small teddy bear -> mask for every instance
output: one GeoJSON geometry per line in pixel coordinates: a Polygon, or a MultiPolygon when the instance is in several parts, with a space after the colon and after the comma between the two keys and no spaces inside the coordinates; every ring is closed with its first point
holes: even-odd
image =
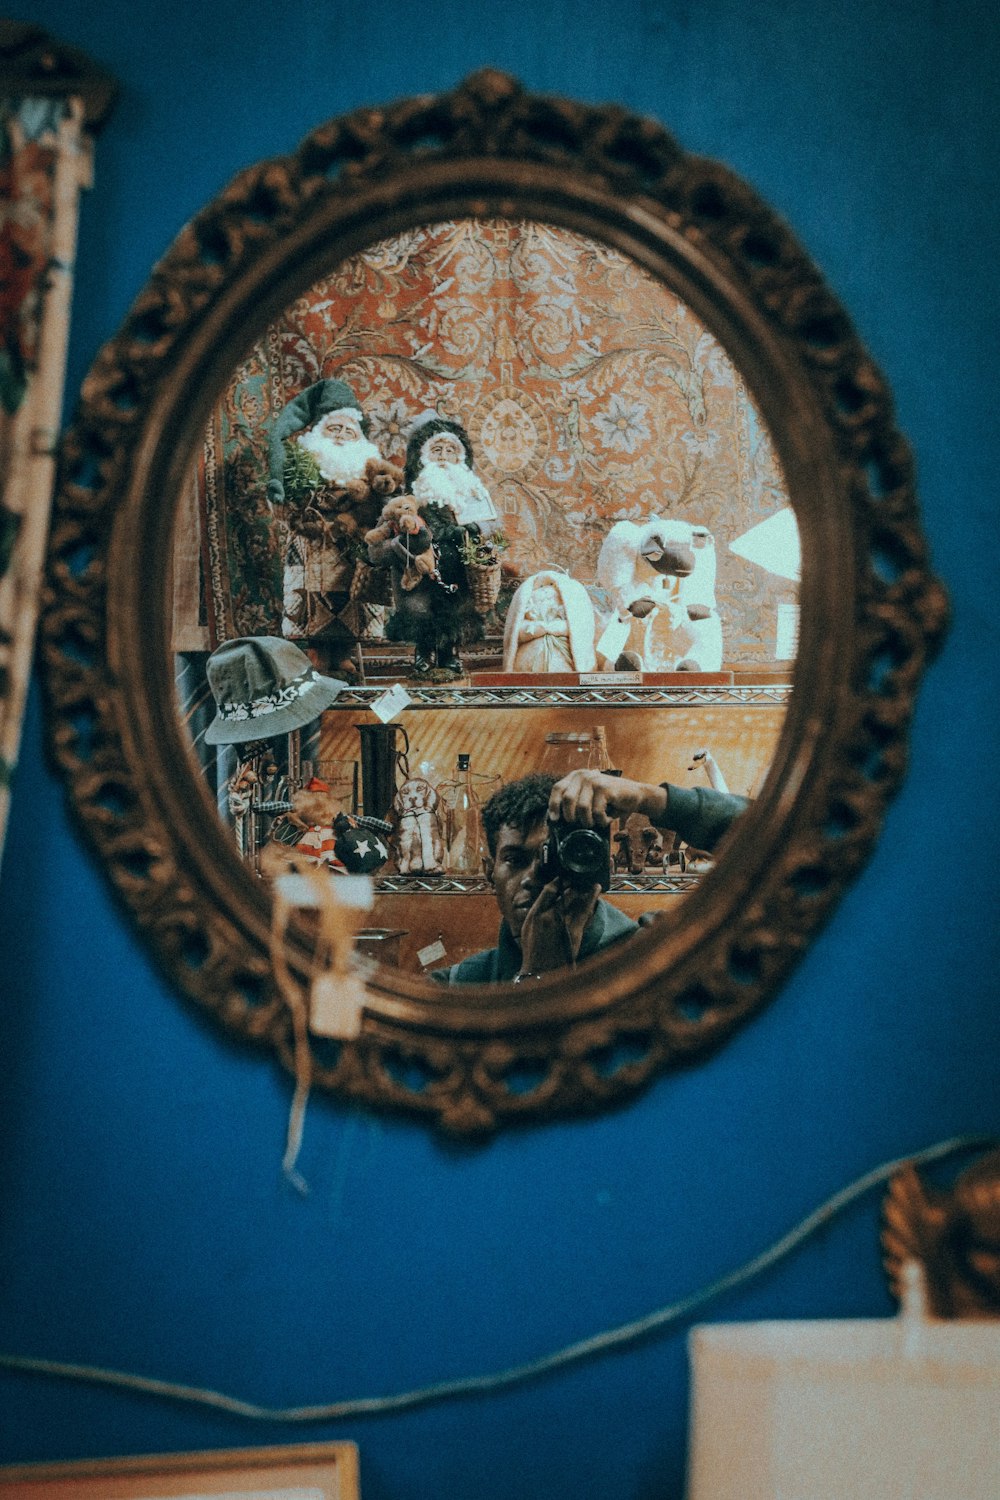
{"type": "Polygon", "coordinates": [[[378,524],[364,535],[366,543],[374,545],[388,542],[404,565],[400,581],[402,588],[408,591],[414,589],[423,577],[436,571],[436,562],[431,533],[420,512],[417,500],[410,494],[389,499],[383,508],[378,524]]]}

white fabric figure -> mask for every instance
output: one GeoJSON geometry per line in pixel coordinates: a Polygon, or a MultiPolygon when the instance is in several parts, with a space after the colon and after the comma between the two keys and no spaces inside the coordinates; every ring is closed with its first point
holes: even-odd
{"type": "Polygon", "coordinates": [[[593,672],[596,668],[595,641],[596,625],[593,605],[583,584],[561,572],[546,570],[526,578],[514,595],[505,620],[503,670],[507,672],[593,672]]]}
{"type": "MultiPolygon", "coordinates": [[[[722,627],[715,600],[716,555],[715,542],[707,528],[677,519],[654,517],[641,525],[626,521],[617,523],[604,540],[597,564],[597,582],[607,590],[623,632],[619,650],[628,665],[649,671],[683,670],[713,672],[721,669],[723,657],[722,627]]],[[[615,659],[605,663],[613,669],[615,659]]]]}

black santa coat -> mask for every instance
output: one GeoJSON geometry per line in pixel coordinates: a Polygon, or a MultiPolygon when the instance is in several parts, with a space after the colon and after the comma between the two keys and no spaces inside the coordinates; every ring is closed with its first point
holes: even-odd
{"type": "Polygon", "coordinates": [[[473,606],[459,549],[466,530],[458,526],[452,507],[426,502],[420,505],[420,513],[430,532],[437,556],[437,571],[442,582],[425,575],[413,590],[402,589],[401,578],[406,562],[406,553],[398,538],[368,545],[369,559],[374,566],[388,566],[392,569],[393,612],[385,626],[389,640],[413,642],[425,655],[440,647],[468,644],[483,638],[484,630],[482,620],[473,606]],[[441,584],[454,586],[453,591],[441,584]]]}

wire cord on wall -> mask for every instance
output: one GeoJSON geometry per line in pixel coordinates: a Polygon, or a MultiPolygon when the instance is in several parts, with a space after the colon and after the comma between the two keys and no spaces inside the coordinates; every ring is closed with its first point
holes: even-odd
{"type": "Polygon", "coordinates": [[[956,1137],[936,1144],[917,1153],[882,1164],[841,1189],[759,1255],[695,1293],[643,1317],[566,1346],[546,1356],[491,1374],[459,1378],[388,1396],[347,1399],[338,1402],[292,1407],[266,1407],[216,1391],[110,1369],[0,1352],[0,1368],[135,1391],[176,1401],[212,1408],[256,1422],[319,1423],[366,1416],[387,1415],[454,1398],[498,1392],[599,1355],[626,1348],[656,1332],[665,1331],[772,1267],[854,1202],[883,1183],[908,1163],[926,1165],[960,1153],[992,1149],[1000,1144],[994,1137],[956,1137]]]}

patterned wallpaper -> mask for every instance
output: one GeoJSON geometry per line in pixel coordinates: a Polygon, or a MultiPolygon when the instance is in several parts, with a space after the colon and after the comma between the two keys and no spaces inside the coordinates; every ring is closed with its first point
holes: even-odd
{"type": "Polygon", "coordinates": [[[592,586],[602,538],[615,521],[663,514],[707,525],[717,538],[719,599],[728,664],[764,663],[773,659],[776,604],[795,599],[795,587],[729,553],[728,543],[788,503],[775,453],[739,374],[718,342],[676,296],[622,254],[585,237],[538,222],[441,222],[388,239],[347,260],[296,300],[248,354],[216,409],[199,469],[199,514],[207,573],[206,606],[213,637],[279,630],[280,538],[265,498],[267,425],[288,400],[319,378],[336,375],[353,385],[384,456],[402,461],[407,428],[417,414],[432,409],[463,422],[471,434],[479,471],[502,509],[512,545],[505,560],[520,576],[557,564],[592,586]]]}

